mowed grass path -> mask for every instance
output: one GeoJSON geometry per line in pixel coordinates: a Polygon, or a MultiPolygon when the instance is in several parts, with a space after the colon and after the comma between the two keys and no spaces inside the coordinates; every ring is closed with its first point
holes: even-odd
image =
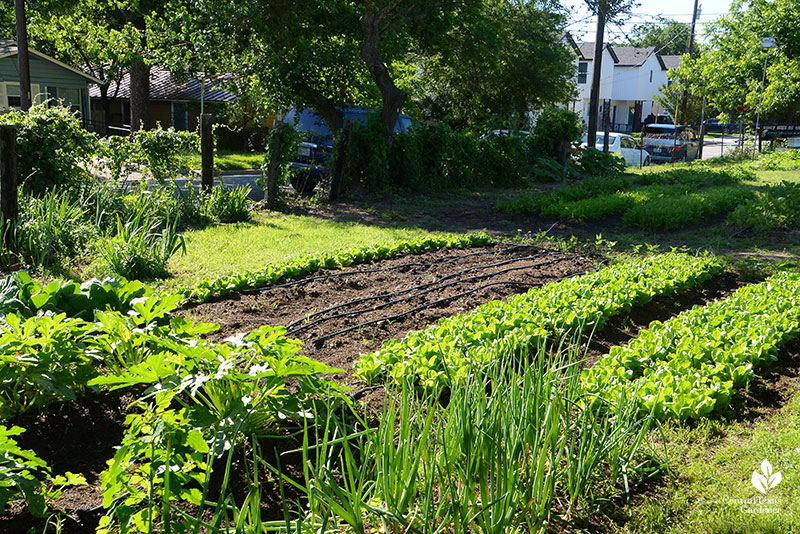
{"type": "Polygon", "coordinates": [[[186,254],[174,256],[168,267],[174,276],[164,282],[169,286],[189,285],[203,279],[262,267],[266,264],[291,256],[310,253],[316,254],[349,248],[434,234],[418,228],[388,227],[364,224],[352,221],[340,221],[311,217],[270,213],[256,213],[251,223],[212,226],[201,230],[185,231],[186,254]]]}

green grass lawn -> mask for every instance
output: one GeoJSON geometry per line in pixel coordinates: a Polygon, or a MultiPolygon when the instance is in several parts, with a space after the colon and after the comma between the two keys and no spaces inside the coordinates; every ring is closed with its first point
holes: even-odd
{"type": "Polygon", "coordinates": [[[627,534],[719,533],[744,534],[797,532],[800,525],[800,394],[795,390],[792,399],[779,410],[757,422],[730,422],[705,420],[693,425],[668,425],[665,431],[667,456],[674,474],[632,507],[631,521],[614,531],[627,534]],[[759,492],[751,482],[753,471],[761,472],[763,460],[768,460],[774,471],[781,473],[782,481],[768,491],[766,496],[759,492]]]}
{"type": "MultiPolygon", "coordinates": [[[[224,150],[217,150],[215,153],[214,164],[215,168],[221,170],[236,170],[259,169],[264,162],[265,154],[262,152],[244,152],[224,150]]],[[[200,154],[194,154],[189,157],[189,164],[192,169],[199,169],[201,166],[200,154]]]]}
{"type": "Polygon", "coordinates": [[[187,254],[173,257],[168,268],[176,275],[165,282],[170,286],[192,284],[201,279],[263,267],[266,263],[306,253],[317,253],[427,235],[433,233],[417,228],[370,225],[357,222],[272,213],[257,213],[252,223],[213,226],[200,230],[189,231],[184,234],[187,254]]]}

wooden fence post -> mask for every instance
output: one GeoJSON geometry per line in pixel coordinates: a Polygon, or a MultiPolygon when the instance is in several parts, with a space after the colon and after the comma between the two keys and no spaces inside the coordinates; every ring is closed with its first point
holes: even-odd
{"type": "Polygon", "coordinates": [[[3,239],[4,246],[8,248],[11,231],[16,223],[18,212],[18,198],[17,187],[18,183],[17,172],[17,131],[14,125],[0,125],[0,212],[4,224],[3,239]]]}
{"type": "Polygon", "coordinates": [[[203,192],[210,192],[213,186],[213,173],[214,163],[213,154],[214,150],[213,127],[212,129],[213,122],[212,115],[207,113],[201,114],[201,187],[203,192]]]}
{"type": "Polygon", "coordinates": [[[341,135],[340,141],[338,145],[338,152],[335,163],[328,194],[328,201],[331,202],[335,200],[340,193],[342,179],[347,149],[350,142],[352,131],[352,122],[347,122],[341,135]]]}
{"type": "Polygon", "coordinates": [[[265,194],[267,209],[274,210],[277,204],[278,184],[278,176],[282,162],[280,157],[281,151],[281,137],[276,135],[273,141],[274,145],[269,147],[271,159],[267,173],[267,186],[265,194]]]}

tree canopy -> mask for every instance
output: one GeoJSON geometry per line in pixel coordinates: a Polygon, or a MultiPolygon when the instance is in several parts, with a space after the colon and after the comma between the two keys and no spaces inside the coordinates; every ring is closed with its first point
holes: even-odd
{"type": "Polygon", "coordinates": [[[633,27],[624,44],[628,46],[643,47],[655,47],[661,55],[682,55],[688,52],[688,40],[691,29],[690,24],[679,22],[673,19],[659,16],[657,22],[638,24],[633,27]]]}
{"type": "Polygon", "coordinates": [[[738,106],[750,109],[742,115],[749,120],[754,120],[758,110],[765,62],[769,53],[763,97],[762,116],[782,120],[795,120],[800,102],[800,85],[796,84],[800,76],[800,18],[795,0],[734,0],[729,14],[708,25],[706,30],[707,42],[697,59],[687,62],[674,72],[674,77],[696,95],[705,95],[713,106],[727,115],[735,115],[738,106]],[[761,48],[762,37],[775,37],[779,46],[769,50],[761,48]]]}
{"type": "Polygon", "coordinates": [[[566,18],[560,6],[551,0],[540,0],[528,2],[493,0],[484,2],[480,9],[458,19],[442,37],[442,46],[434,53],[419,58],[420,70],[415,82],[418,96],[427,115],[433,118],[450,121],[459,126],[477,124],[496,118],[521,117],[532,108],[549,103],[569,100],[572,95],[574,71],[573,56],[561,39],[566,18]]]}

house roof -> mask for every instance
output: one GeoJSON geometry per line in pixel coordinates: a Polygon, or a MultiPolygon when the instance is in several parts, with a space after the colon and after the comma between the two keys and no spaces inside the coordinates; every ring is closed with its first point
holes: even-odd
{"type": "MultiPolygon", "coordinates": [[[[100,83],[100,80],[76,68],[61,62],[32,48],[28,48],[29,54],[33,55],[55,64],[72,72],[84,78],[92,83],[100,83]]],[[[18,49],[16,41],[10,40],[0,40],[0,59],[13,56],[18,54],[18,49]]]]}
{"type": "Polygon", "coordinates": [[[629,66],[634,67],[642,66],[645,62],[655,51],[655,47],[641,47],[619,46],[613,46],[614,49],[619,59],[619,66],[625,67],[629,66]]]}
{"type": "MultiPolygon", "coordinates": [[[[181,81],[169,71],[156,67],[150,67],[150,101],[175,101],[179,102],[200,101],[201,93],[205,102],[225,102],[235,99],[236,95],[220,87],[219,80],[205,82],[205,87],[201,88],[201,81],[194,77],[190,77],[185,80],[181,81]]],[[[109,87],[109,93],[119,99],[130,99],[130,76],[127,72],[119,82],[112,82],[109,87]]],[[[91,86],[89,92],[91,98],[100,98],[100,89],[96,86],[91,86]]]]}
{"type": "Polygon", "coordinates": [[[678,55],[661,55],[662,59],[667,69],[672,69],[680,66],[682,62],[682,56],[678,55]]]}
{"type": "MultiPolygon", "coordinates": [[[[578,44],[578,49],[581,57],[579,58],[587,61],[592,61],[594,58],[594,52],[595,42],[583,42],[578,44]]],[[[618,63],[618,58],[613,47],[607,43],[603,45],[609,52],[613,59],[615,64],[618,63]]]]}
{"type": "MultiPolygon", "coordinates": [[[[649,57],[654,53],[663,71],[668,68],[664,62],[661,55],[657,52],[655,47],[641,47],[619,46],[611,44],[605,44],[613,58],[616,66],[623,67],[641,67],[649,57]]],[[[587,43],[579,43],[578,47],[582,60],[591,61],[594,56],[594,49],[595,43],[589,42],[587,43]]]]}

